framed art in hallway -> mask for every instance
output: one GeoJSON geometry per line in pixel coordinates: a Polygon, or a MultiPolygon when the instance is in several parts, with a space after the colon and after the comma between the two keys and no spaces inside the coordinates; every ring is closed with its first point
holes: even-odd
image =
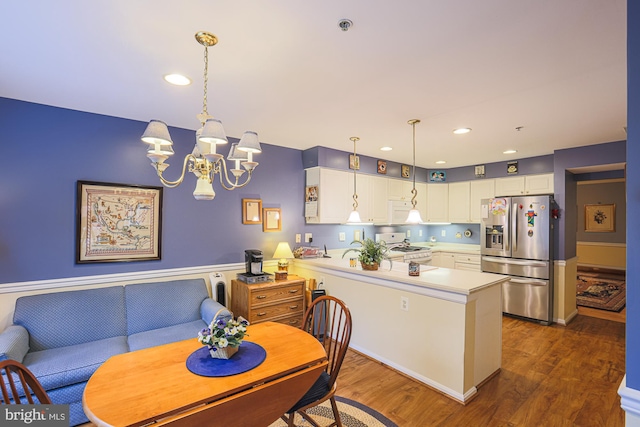
{"type": "Polygon", "coordinates": [[[615,204],[585,204],[585,232],[615,232],[615,204]]]}
{"type": "Polygon", "coordinates": [[[123,184],[77,181],[76,223],[76,263],[122,262],[156,260],[161,259],[161,224],[163,188],[123,184]]]}

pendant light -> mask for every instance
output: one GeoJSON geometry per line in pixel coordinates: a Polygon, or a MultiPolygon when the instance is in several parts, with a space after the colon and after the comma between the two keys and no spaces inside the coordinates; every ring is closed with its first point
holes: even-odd
{"type": "Polygon", "coordinates": [[[359,167],[359,163],[356,152],[356,142],[361,138],[357,137],[351,137],[350,140],[353,141],[354,150],[353,159],[354,181],[353,206],[353,210],[350,214],[346,222],[347,224],[356,225],[360,225],[365,224],[361,219],[359,212],[357,210],[358,206],[357,183],[356,172],[359,167]]]}
{"type": "Polygon", "coordinates": [[[417,202],[416,201],[417,192],[415,184],[415,159],[416,157],[415,152],[416,148],[415,135],[415,125],[421,121],[418,119],[412,119],[407,122],[412,126],[413,134],[413,173],[412,171],[413,179],[413,187],[411,191],[412,195],[411,201],[412,207],[405,222],[411,224],[419,224],[423,222],[421,218],[419,210],[416,207],[417,202]]]}

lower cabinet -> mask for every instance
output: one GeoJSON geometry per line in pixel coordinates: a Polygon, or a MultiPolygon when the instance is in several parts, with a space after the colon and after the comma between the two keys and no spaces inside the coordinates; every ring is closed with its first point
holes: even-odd
{"type": "Polygon", "coordinates": [[[231,310],[235,317],[241,316],[245,318],[251,323],[257,323],[272,321],[283,323],[301,328],[304,311],[305,279],[294,275],[289,275],[288,279],[254,284],[248,284],[238,280],[232,280],[231,310]]]}
{"type": "Polygon", "coordinates": [[[449,252],[443,252],[440,251],[432,253],[432,261],[431,266],[446,268],[481,272],[480,259],[480,255],[472,254],[449,252]]]}

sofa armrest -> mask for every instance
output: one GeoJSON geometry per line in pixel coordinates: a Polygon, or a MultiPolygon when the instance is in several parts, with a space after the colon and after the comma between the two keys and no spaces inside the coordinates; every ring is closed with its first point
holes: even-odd
{"type": "Polygon", "coordinates": [[[23,360],[29,349],[29,333],[25,327],[18,325],[11,325],[0,334],[0,360],[11,359],[22,363],[23,360]]]}
{"type": "Polygon", "coordinates": [[[228,319],[232,317],[232,313],[224,306],[218,302],[210,298],[206,298],[201,304],[200,311],[202,320],[206,323],[210,324],[214,317],[218,312],[219,310],[223,310],[220,314],[221,317],[228,319]]]}

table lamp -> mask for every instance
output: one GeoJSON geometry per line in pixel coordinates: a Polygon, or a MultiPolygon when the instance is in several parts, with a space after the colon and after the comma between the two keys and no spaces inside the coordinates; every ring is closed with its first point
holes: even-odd
{"type": "Polygon", "coordinates": [[[294,258],[291,248],[287,242],[280,242],[277,247],[273,256],[273,258],[279,259],[278,264],[278,270],[276,273],[276,279],[286,279],[288,274],[288,259],[294,258]]]}

